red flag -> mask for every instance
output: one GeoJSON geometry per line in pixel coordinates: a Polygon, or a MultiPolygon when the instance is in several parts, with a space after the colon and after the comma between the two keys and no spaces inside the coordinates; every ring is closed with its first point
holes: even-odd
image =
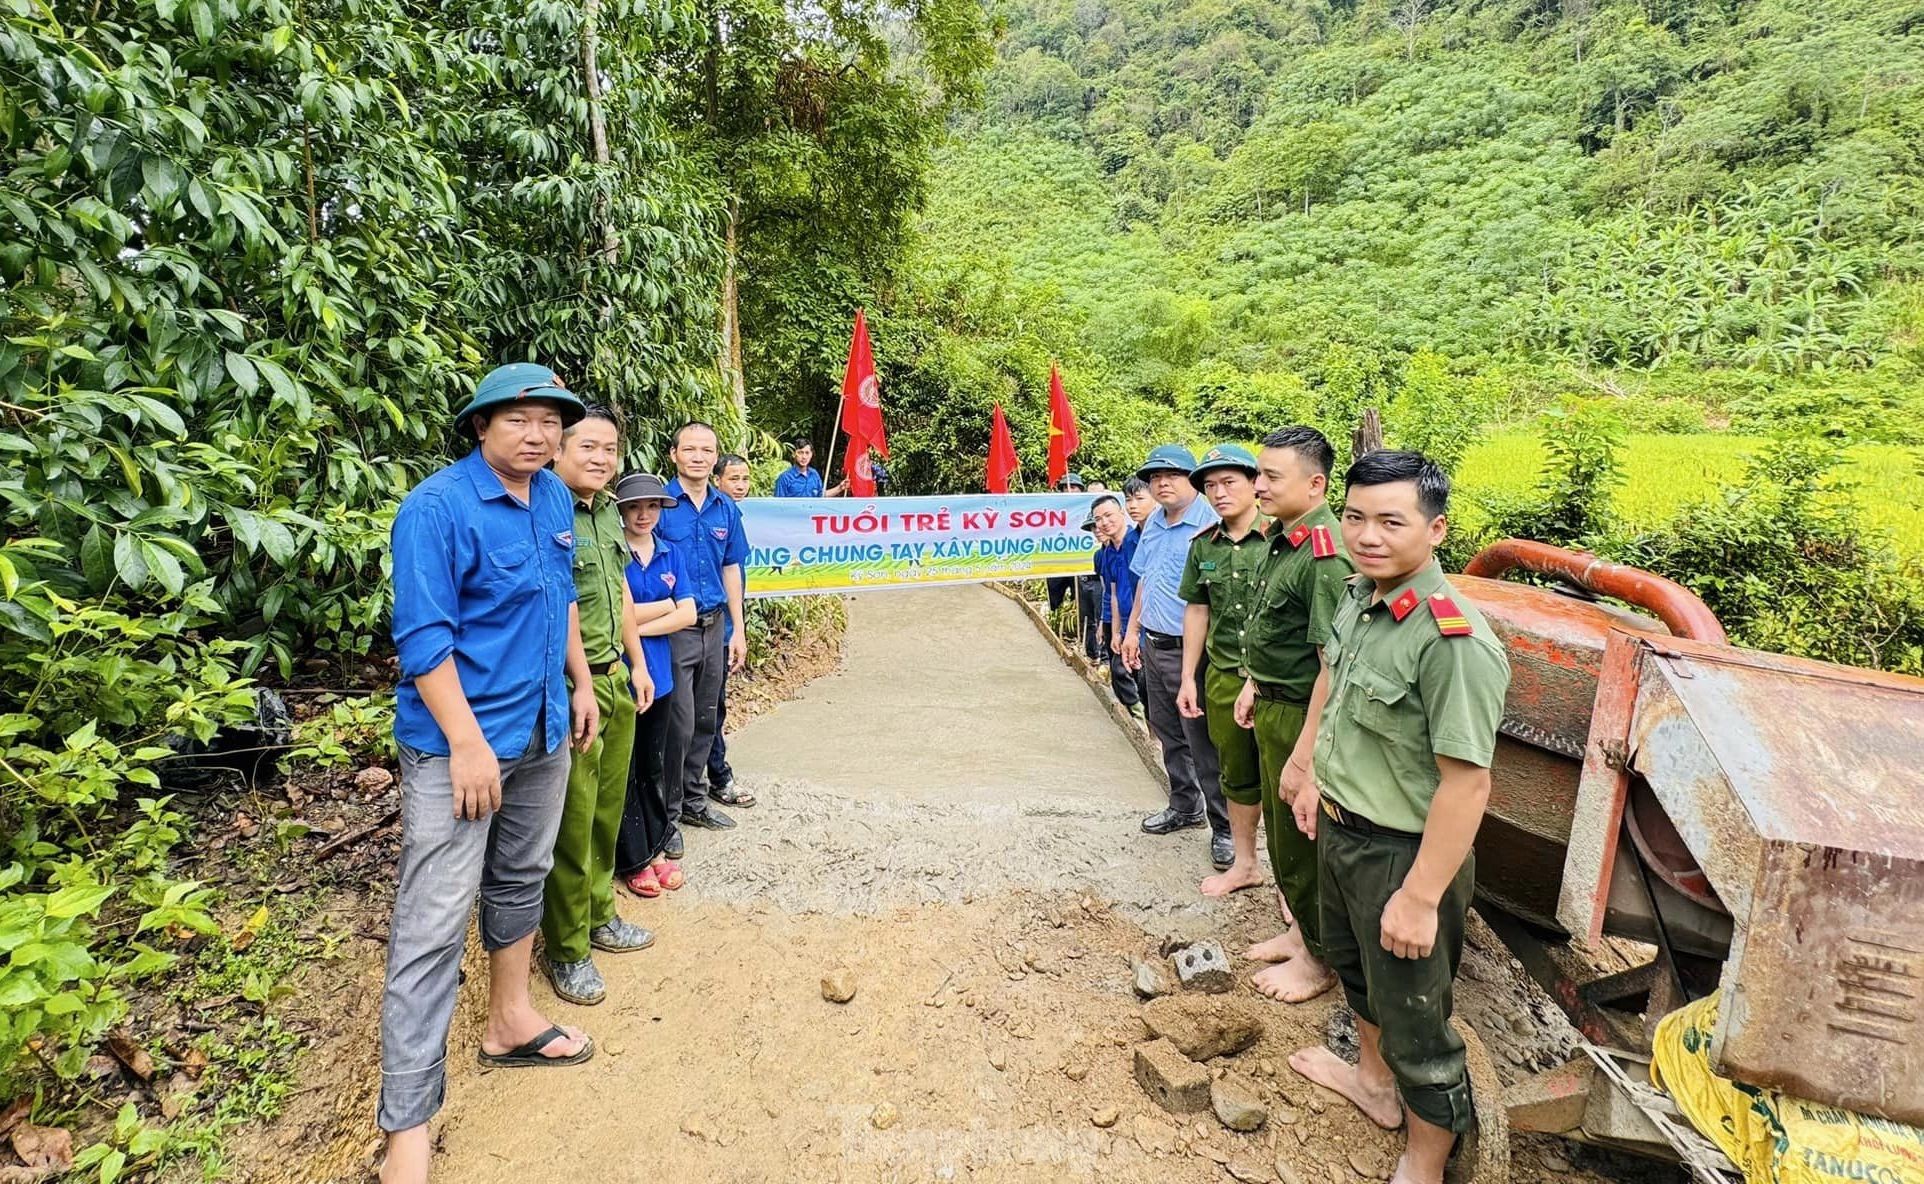
{"type": "Polygon", "coordinates": [[[889,456],[876,375],[864,312],[858,308],[844,380],[841,417],[843,430],[848,435],[851,458],[861,451],[860,444],[865,442],[884,458],[889,456]]]}
{"type": "Polygon", "coordinates": [[[877,488],[869,455],[869,443],[865,439],[850,439],[844,473],[848,482],[848,497],[871,498],[877,496],[877,488]]]}
{"type": "Polygon", "coordinates": [[[1047,477],[1051,488],[1057,485],[1068,471],[1068,459],[1079,447],[1080,440],[1074,413],[1064,390],[1058,370],[1052,365],[1050,381],[1050,418],[1047,477]]]}
{"type": "Polygon", "coordinates": [[[1019,463],[1012,437],[1000,404],[993,405],[992,434],[987,464],[987,490],[992,493],[1009,493],[1009,479],[1019,468],[1019,463]]]}

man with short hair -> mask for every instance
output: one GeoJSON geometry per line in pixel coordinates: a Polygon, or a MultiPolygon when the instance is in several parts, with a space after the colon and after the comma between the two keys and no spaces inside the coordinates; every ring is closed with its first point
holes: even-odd
{"type": "Polygon", "coordinates": [[[1122,655],[1128,668],[1141,671],[1139,686],[1149,723],[1159,743],[1170,788],[1169,806],[1142,820],[1142,830],[1153,835],[1209,824],[1212,862],[1219,871],[1233,863],[1233,845],[1220,786],[1217,756],[1203,720],[1185,718],[1178,709],[1185,605],[1179,594],[1182,574],[1194,535],[1215,523],[1218,517],[1188,481],[1196,459],[1186,448],[1171,444],[1155,447],[1137,473],[1161,509],[1145,518],[1129,568],[1138,578],[1137,592],[1125,630],[1122,655]]]}
{"type": "Polygon", "coordinates": [[[606,492],[620,465],[620,434],[611,408],[593,404],[565,433],[553,469],[574,495],[574,570],[581,635],[602,719],[598,733],[573,757],[551,867],[544,888],[544,968],[557,995],[572,1004],[595,1005],[605,998],[605,984],[590,952],[622,953],[643,950],[654,942],[653,932],[622,919],[615,910],[613,883],[615,847],[625,801],[638,712],[650,706],[654,693],[637,632],[630,625],[633,603],[624,577],[629,554],[618,510],[606,492]]]}
{"type": "Polygon", "coordinates": [[[1393,1178],[1401,1184],[1440,1184],[1456,1136],[1468,1130],[1473,1119],[1464,1044],[1449,1022],[1475,868],[1472,847],[1490,793],[1490,769],[1510,675],[1506,651],[1479,612],[1453,590],[1434,557],[1447,532],[1448,477],[1418,452],[1376,451],[1359,458],[1347,471],[1343,535],[1357,572],[1336,615],[1310,705],[1310,719],[1286,768],[1283,786],[1299,828],[1317,838],[1322,945],[1356,1018],[1361,1058],[1355,1066],[1322,1046],[1300,1050],[1289,1058],[1295,1071],[1351,1100],[1371,1121],[1388,1130],[1408,1120],[1407,1145],[1393,1178]]]}
{"type": "MultiPolygon", "coordinates": [[[[1076,584],[1075,577],[1048,577],[1045,581],[1049,614],[1055,614],[1076,584]]],[[[1086,487],[1080,474],[1069,470],[1057,483],[1056,488],[1057,492],[1082,492],[1086,487]]]]}
{"type": "Polygon", "coordinates": [[[1220,520],[1195,534],[1178,589],[1185,604],[1177,709],[1186,721],[1202,720],[1218,758],[1220,792],[1225,800],[1232,843],[1231,866],[1200,882],[1201,893],[1218,898],[1262,882],[1255,837],[1261,822],[1260,764],[1253,735],[1236,724],[1234,708],[1249,661],[1250,618],[1256,610],[1263,566],[1268,554],[1265,526],[1254,495],[1255,458],[1241,446],[1226,443],[1211,448],[1189,475],[1190,484],[1205,496],[1220,520]]]}
{"type": "MultiPolygon", "coordinates": [[[[725,673],[717,704],[714,739],[706,767],[710,797],[724,804],[746,808],[756,804],[756,796],[736,786],[732,768],[727,759],[726,726],[729,676],[725,673]]],[[[749,496],[751,485],[751,470],[747,459],[732,452],[721,457],[717,466],[714,484],[738,503],[749,496]]],[[[731,621],[724,629],[724,644],[732,640],[733,627],[731,621]]]]}
{"type": "Polygon", "coordinates": [[[1116,634],[1128,617],[1134,602],[1136,578],[1128,568],[1136,550],[1137,535],[1117,497],[1106,494],[1096,499],[1092,507],[1092,516],[1098,547],[1094,562],[1100,586],[1100,614],[1112,691],[1120,704],[1133,716],[1141,713],[1141,699],[1134,674],[1122,662],[1120,637],[1116,634]]]}
{"type": "MultiPolygon", "coordinates": [[[[1147,483],[1138,477],[1131,476],[1123,483],[1123,502],[1125,511],[1132,525],[1138,530],[1156,508],[1156,504],[1149,492],[1147,483]]],[[[1117,622],[1119,628],[1123,622],[1117,622]]]]}
{"type": "Polygon", "coordinates": [[[706,762],[714,740],[721,685],[726,672],[740,668],[746,656],[746,634],[743,622],[743,568],[748,552],[739,507],[710,481],[718,455],[718,437],[711,425],[694,420],[675,430],[670,456],[679,474],[666,487],[679,501],[662,512],[655,533],[681,551],[693,588],[697,617],[695,625],[671,635],[675,669],[669,729],[664,745],[663,790],[672,829],[667,848],[669,858],[678,859],[684,854],[682,825],[725,830],[737,825],[733,819],[710,805],[705,785],[706,762]]]}
{"type": "Polygon", "coordinates": [[[388,1139],[380,1177],[388,1184],[426,1181],[431,1153],[427,1124],[444,1100],[446,1051],[469,915],[479,892],[481,939],[489,954],[489,1002],[478,1055],[485,1064],[501,1067],[572,1065],[588,1060],[595,1046],[583,1032],[551,1023],[534,1008],[529,991],[532,947],[569,775],[568,741],[584,749],[600,731],[600,710],[582,641],[573,569],[573,521],[569,489],[546,467],[584,406],[546,366],[518,362],[491,370],[452,421],[457,436],[474,442],[469,454],[426,478],[403,500],[392,528],[393,633],[399,667],[394,726],[401,764],[402,839],[382,1001],[379,1124],[388,1139]]]}
{"type": "Polygon", "coordinates": [[[813,456],[813,444],[805,437],[799,437],[791,445],[791,467],[779,475],[774,484],[774,496],[781,498],[831,497],[842,496],[846,491],[848,483],[847,478],[836,485],[825,489],[822,476],[810,467],[813,456]]]}
{"type": "Polygon", "coordinates": [[[1245,956],[1272,964],[1252,976],[1256,987],[1267,996],[1292,1004],[1316,997],[1334,985],[1335,977],[1322,960],[1315,844],[1296,827],[1287,803],[1279,795],[1282,774],[1305,724],[1309,700],[1321,668],[1321,655],[1352,570],[1336,518],[1327,504],[1328,481],[1335,454],[1327,439],[1313,427],[1295,426],[1269,434],[1259,455],[1255,491],[1261,511],[1271,519],[1259,606],[1250,619],[1243,687],[1234,707],[1235,722],[1253,737],[1259,758],[1262,816],[1271,869],[1283,903],[1283,915],[1295,922],[1272,939],[1252,946],[1245,956]]]}

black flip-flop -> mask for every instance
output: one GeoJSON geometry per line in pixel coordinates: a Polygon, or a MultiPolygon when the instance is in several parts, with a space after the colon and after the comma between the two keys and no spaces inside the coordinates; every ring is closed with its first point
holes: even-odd
{"type": "Polygon", "coordinates": [[[595,1050],[593,1039],[584,1035],[582,1048],[569,1057],[552,1057],[544,1055],[542,1051],[557,1039],[567,1039],[567,1033],[558,1025],[551,1025],[548,1029],[516,1048],[500,1054],[493,1054],[478,1048],[477,1054],[480,1065],[490,1068],[508,1068],[579,1065],[591,1058],[595,1050]]]}

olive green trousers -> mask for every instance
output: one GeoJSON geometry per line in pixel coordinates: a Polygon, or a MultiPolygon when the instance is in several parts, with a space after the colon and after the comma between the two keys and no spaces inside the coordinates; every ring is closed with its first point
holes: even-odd
{"type": "Polygon", "coordinates": [[[1439,903],[1436,941],[1429,956],[1413,959],[1397,957],[1381,945],[1380,920],[1384,907],[1406,878],[1420,846],[1420,838],[1367,833],[1339,823],[1325,813],[1319,820],[1317,844],[1324,957],[1340,980],[1349,1004],[1359,1018],[1381,1029],[1381,1054],[1395,1077],[1400,1096],[1410,1112],[1433,1125],[1463,1134],[1471,1124],[1471,1099],[1464,1044],[1448,1023],[1453,1009],[1453,982],[1459,965],[1474,879],[1474,855],[1468,856],[1439,903]]]}
{"type": "Polygon", "coordinates": [[[573,753],[553,862],[544,887],[542,930],[549,962],[573,962],[590,956],[590,930],[615,918],[613,884],[615,845],[625,803],[637,717],[629,675],[625,667],[612,674],[598,674],[592,679],[602,719],[597,737],[587,750],[573,753]]]}

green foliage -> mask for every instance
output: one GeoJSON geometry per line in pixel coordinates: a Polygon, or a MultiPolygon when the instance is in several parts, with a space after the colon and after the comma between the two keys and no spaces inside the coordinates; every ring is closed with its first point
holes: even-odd
{"type": "Polygon", "coordinates": [[[1601,400],[1571,401],[1546,414],[1545,441],[1548,455],[1534,491],[1527,498],[1507,503],[1493,498],[1485,504],[1495,536],[1525,538],[1588,549],[1612,529],[1611,495],[1624,478],[1620,456],[1626,433],[1615,408],[1601,400]]]}
{"type": "Polygon", "coordinates": [[[1758,457],[1742,480],[1681,512],[1665,529],[1637,536],[1618,550],[1621,558],[1683,582],[1703,597],[1739,645],[1924,675],[1924,572],[1894,555],[1887,541],[1865,524],[1839,471],[1841,452],[1834,443],[1805,438],[1782,441],[1758,457]]]}

